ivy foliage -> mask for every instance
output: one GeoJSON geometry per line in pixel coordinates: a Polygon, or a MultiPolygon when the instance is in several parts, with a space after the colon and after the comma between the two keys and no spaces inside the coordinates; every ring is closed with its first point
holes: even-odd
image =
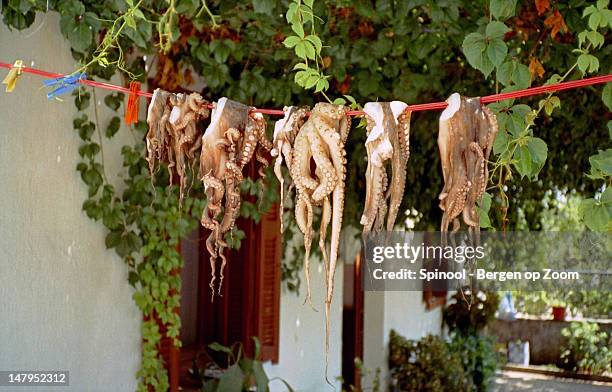
{"type": "MultiPolygon", "coordinates": [[[[181,282],[178,274],[183,262],[178,250],[179,241],[197,227],[204,204],[201,198],[189,198],[179,207],[177,186],[171,184],[167,168],[160,169],[153,179],[149,173],[148,164],[144,158],[145,149],[144,136],[147,129],[146,123],[141,121],[130,129],[136,142],[132,145],[124,145],[121,151],[125,173],[121,191],[117,190],[107,178],[104,166],[103,137],[111,139],[117,132],[120,120],[116,115],[103,127],[98,124],[96,107],[93,122],[86,113],[90,107],[91,93],[76,91],[75,104],[80,112],[73,125],[81,141],[79,152],[81,160],[76,167],[88,189],[88,197],[83,204],[83,209],[90,219],[102,222],[108,230],[105,240],[106,247],[113,250],[125,261],[129,271],[129,282],[134,288],[133,298],[144,317],[141,330],[143,340],[141,368],[137,376],[141,382],[138,389],[146,390],[146,385],[151,385],[157,390],[168,390],[168,380],[159,351],[162,334],[173,340],[174,344],[179,347],[180,318],[176,310],[179,306],[181,282]]],[[[110,110],[118,110],[124,100],[120,93],[107,95],[104,101],[110,110]]]]}

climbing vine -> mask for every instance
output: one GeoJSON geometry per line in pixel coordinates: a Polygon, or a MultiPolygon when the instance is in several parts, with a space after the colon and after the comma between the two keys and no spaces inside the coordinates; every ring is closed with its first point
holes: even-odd
{"type": "MultiPolygon", "coordinates": [[[[98,121],[96,102],[91,103],[91,93],[82,91],[75,95],[75,104],[82,114],[74,120],[74,128],[82,142],[79,152],[82,160],[77,164],[77,169],[88,188],[88,198],[83,204],[83,209],[90,218],[102,222],[108,230],[105,241],[107,248],[113,249],[126,263],[129,273],[129,282],[135,289],[133,298],[144,317],[141,330],[143,340],[141,369],[137,375],[140,381],[139,390],[147,390],[145,385],[151,385],[157,390],[168,390],[168,380],[159,351],[162,335],[172,339],[173,344],[179,347],[180,318],[177,311],[180,301],[180,278],[178,274],[183,262],[177,248],[179,241],[199,225],[199,217],[204,206],[201,198],[188,198],[182,206],[178,206],[178,191],[176,185],[170,185],[168,170],[160,170],[152,180],[144,156],[145,147],[143,140],[147,123],[141,122],[130,128],[134,141],[132,145],[124,145],[121,152],[126,173],[121,192],[109,181],[105,172],[103,153],[103,138],[113,139],[119,129],[119,117],[114,116],[103,129],[98,121]],[[94,112],[94,120],[90,121],[88,110],[94,112]]],[[[122,94],[109,94],[103,101],[112,110],[118,110],[123,100],[122,94]]]]}
{"type": "MultiPolygon", "coordinates": [[[[501,229],[506,228],[509,199],[506,191],[514,172],[532,181],[538,180],[538,175],[546,163],[548,152],[548,145],[543,139],[535,136],[533,128],[539,115],[543,112],[551,116],[555,108],[559,108],[561,104],[560,98],[550,93],[543,99],[539,100],[536,109],[522,103],[517,105],[511,100],[498,102],[488,105],[497,115],[499,130],[493,148],[495,160],[492,164],[490,189],[497,192],[497,203],[501,212],[501,229]]],[[[515,2],[501,2],[497,0],[490,0],[490,20],[484,26],[484,33],[477,32],[468,34],[463,41],[462,48],[470,65],[483,73],[486,79],[494,70],[496,90],[501,83],[503,93],[528,87],[536,74],[541,76],[544,72],[542,65],[535,57],[531,57],[529,66],[522,64],[516,60],[523,48],[515,47],[516,53],[510,53],[504,38],[512,30],[502,21],[514,15],[515,2]]],[[[576,68],[582,76],[599,71],[599,60],[592,52],[604,46],[605,37],[597,29],[606,29],[612,26],[612,12],[607,8],[609,1],[598,1],[596,5],[585,6],[582,18],[588,18],[587,28],[577,34],[577,46],[572,52],[579,55],[562,75],[555,73],[545,83],[552,84],[565,81],[576,68]]],[[[605,189],[601,200],[587,199],[583,205],[583,216],[588,227],[594,230],[604,230],[612,217],[612,206],[609,199],[612,195],[612,191],[605,189]]],[[[562,32],[568,32],[568,28],[558,9],[553,9],[543,23],[550,28],[552,37],[562,32]]],[[[492,200],[491,194],[486,193],[479,206],[482,228],[491,227],[491,221],[488,215],[492,200]]],[[[600,179],[610,175],[609,168],[599,165],[602,170],[592,169],[591,178],[600,179]]],[[[602,152],[596,157],[590,157],[591,164],[604,161],[606,152],[602,152]]],[[[538,13],[543,14],[549,10],[550,5],[539,2],[538,13]]]]}

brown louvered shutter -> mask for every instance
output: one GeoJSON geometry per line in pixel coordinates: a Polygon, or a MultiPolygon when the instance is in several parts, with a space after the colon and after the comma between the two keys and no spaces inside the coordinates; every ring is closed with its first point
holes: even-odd
{"type": "Polygon", "coordinates": [[[268,213],[262,216],[260,223],[256,229],[256,243],[255,250],[257,259],[255,278],[256,310],[255,335],[260,339],[262,360],[270,360],[274,363],[278,362],[279,356],[280,295],[281,287],[281,272],[282,238],[280,231],[280,215],[278,205],[274,205],[268,213]]]}

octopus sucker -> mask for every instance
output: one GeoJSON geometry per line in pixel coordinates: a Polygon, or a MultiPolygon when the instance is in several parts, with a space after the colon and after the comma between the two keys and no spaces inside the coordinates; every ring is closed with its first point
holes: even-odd
{"type": "Polygon", "coordinates": [[[468,230],[473,241],[478,241],[480,230],[479,217],[476,204],[485,192],[488,179],[487,163],[498,128],[496,117],[489,109],[481,104],[479,98],[465,98],[454,92],[447,100],[448,105],[441,115],[439,125],[438,144],[441,160],[444,186],[439,196],[440,206],[443,212],[441,228],[443,243],[447,241],[448,226],[453,222],[453,232],[459,231],[461,225],[460,218],[468,226],[468,230]]]}
{"type": "Polygon", "coordinates": [[[309,108],[305,107],[284,107],[284,118],[275,122],[273,139],[271,153],[272,157],[275,157],[274,172],[280,184],[280,207],[281,224],[280,228],[281,234],[284,230],[283,219],[282,220],[285,199],[284,178],[281,167],[282,167],[283,159],[291,176],[291,167],[293,160],[295,138],[299,130],[306,120],[307,115],[309,108]]]}
{"type": "Polygon", "coordinates": [[[173,94],[159,89],[155,89],[147,114],[147,122],[149,127],[146,137],[147,155],[146,159],[148,163],[152,181],[157,162],[167,162],[171,184],[175,171],[179,178],[180,204],[182,203],[187,182],[186,166],[195,164],[195,152],[200,146],[200,135],[197,127],[198,121],[208,118],[209,112],[207,107],[208,102],[196,93],[188,94],[173,94]]]}
{"type": "MultiPolygon", "coordinates": [[[[247,106],[224,97],[215,103],[211,115],[211,121],[201,138],[200,176],[204,186],[207,199],[207,204],[203,212],[201,220],[202,225],[211,232],[206,242],[207,249],[209,253],[212,273],[210,286],[214,297],[215,289],[216,259],[221,258],[221,265],[219,269],[219,286],[217,290],[220,296],[224,275],[224,270],[227,260],[224,252],[227,247],[224,236],[233,230],[241,205],[240,185],[243,180],[243,168],[255,157],[265,168],[267,161],[261,154],[271,148],[271,142],[266,139],[266,122],[262,115],[254,112],[247,106]]],[[[260,175],[264,172],[260,169],[260,175]]]]}
{"type": "Polygon", "coordinates": [[[368,102],[364,107],[367,124],[367,132],[366,149],[368,160],[368,164],[366,172],[366,199],[363,213],[360,222],[363,226],[363,235],[366,236],[373,230],[378,233],[384,227],[389,231],[393,229],[404,193],[406,176],[406,166],[409,156],[410,111],[405,103],[398,101],[391,102],[368,102]],[[391,166],[391,177],[387,173],[387,166],[391,166]],[[386,225],[383,223],[386,216],[386,225]]]}
{"type": "Polygon", "coordinates": [[[195,92],[186,96],[181,94],[177,96],[176,103],[170,113],[169,120],[170,128],[172,132],[172,142],[174,155],[176,163],[176,169],[179,179],[180,202],[182,203],[187,180],[186,168],[187,164],[194,161],[194,151],[201,146],[201,137],[198,132],[197,127],[197,122],[210,116],[210,112],[207,106],[208,102],[195,92]]]}
{"type": "MultiPolygon", "coordinates": [[[[334,285],[334,278],[338,255],[344,200],[346,168],[346,152],[344,148],[350,126],[350,120],[347,115],[347,107],[326,103],[318,103],[312,110],[310,117],[303,124],[295,136],[289,170],[296,189],[297,199],[295,214],[299,229],[304,234],[305,250],[304,262],[307,287],[306,302],[311,302],[309,253],[312,239],[312,206],[322,206],[322,214],[319,245],[323,255],[326,274],[326,293],[325,297],[326,331],[325,348],[328,353],[329,341],[329,317],[334,285]],[[326,247],[327,228],[331,222],[329,254],[326,247]],[[310,165],[313,160],[315,168],[314,173],[310,165]]],[[[286,125],[281,123],[279,129],[286,125]]]]}

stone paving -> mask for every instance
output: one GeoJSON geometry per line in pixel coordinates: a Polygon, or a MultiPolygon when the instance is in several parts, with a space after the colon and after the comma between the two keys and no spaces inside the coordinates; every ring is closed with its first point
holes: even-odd
{"type": "Polygon", "coordinates": [[[536,374],[511,371],[504,371],[496,376],[491,387],[491,392],[512,392],[519,391],[542,392],[608,392],[612,391],[612,383],[601,383],[561,378],[555,378],[548,376],[536,374]]]}

